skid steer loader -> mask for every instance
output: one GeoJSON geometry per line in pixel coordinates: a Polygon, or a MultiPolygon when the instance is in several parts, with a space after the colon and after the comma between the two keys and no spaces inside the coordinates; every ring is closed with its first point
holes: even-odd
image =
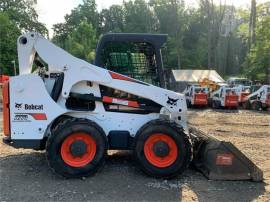
{"type": "Polygon", "coordinates": [[[239,97],[236,93],[236,88],[232,88],[225,85],[223,86],[222,86],[217,90],[211,93],[210,96],[209,103],[211,103],[213,108],[238,108],[239,104],[238,101],[239,97]]]}
{"type": "Polygon", "coordinates": [[[244,98],[243,103],[243,108],[245,109],[262,110],[268,110],[266,109],[270,108],[270,85],[263,85],[257,90],[253,92],[244,98]]]}
{"type": "Polygon", "coordinates": [[[240,106],[242,106],[244,101],[245,101],[245,97],[247,97],[250,93],[251,89],[250,88],[252,87],[248,86],[239,85],[235,87],[236,89],[236,93],[238,96],[238,102],[240,106]]]}
{"type": "Polygon", "coordinates": [[[207,107],[208,105],[208,88],[199,86],[199,85],[194,84],[192,85],[188,85],[184,91],[183,92],[186,98],[186,102],[188,107],[192,107],[196,106],[203,107],[207,107]]]}
{"type": "Polygon", "coordinates": [[[262,181],[262,171],[229,142],[220,141],[201,132],[194,128],[188,127],[186,114],[187,109],[184,95],[167,90],[88,63],[71,55],[37,33],[31,32],[19,37],[17,43],[20,74],[9,79],[3,86],[3,110],[5,143],[16,148],[46,149],[46,155],[49,165],[54,172],[67,178],[87,176],[95,173],[103,164],[106,151],[110,149],[125,149],[133,150],[135,158],[143,171],[151,176],[169,178],[179,174],[185,170],[191,162],[210,179],[229,180],[247,180],[262,181]],[[33,64],[38,70],[31,74],[33,64]]]}

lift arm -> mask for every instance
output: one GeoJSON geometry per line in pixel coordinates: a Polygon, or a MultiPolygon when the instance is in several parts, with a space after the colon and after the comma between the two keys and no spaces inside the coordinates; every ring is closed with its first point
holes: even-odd
{"type": "Polygon", "coordinates": [[[175,121],[184,123],[187,109],[184,95],[148,84],[131,78],[93,65],[75,57],[55,45],[43,37],[39,34],[34,32],[30,32],[19,37],[17,42],[18,46],[19,65],[20,75],[25,74],[30,74],[32,69],[33,62],[36,52],[42,60],[48,64],[49,71],[57,71],[64,72],[65,76],[61,95],[65,98],[67,98],[73,85],[80,81],[84,80],[93,82],[139,96],[153,101],[161,105],[162,107],[161,113],[169,114],[170,118],[175,121]]]}

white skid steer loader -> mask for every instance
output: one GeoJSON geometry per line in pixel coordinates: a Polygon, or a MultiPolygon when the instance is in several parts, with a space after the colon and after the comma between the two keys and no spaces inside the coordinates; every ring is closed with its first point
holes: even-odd
{"type": "Polygon", "coordinates": [[[244,98],[243,103],[243,108],[246,109],[250,109],[250,108],[254,110],[268,110],[266,109],[270,108],[270,85],[264,85],[259,88],[259,89],[254,92],[253,92],[244,98]]]}
{"type": "Polygon", "coordinates": [[[183,172],[191,162],[210,179],[239,180],[249,180],[262,181],[262,171],[257,167],[230,143],[221,141],[200,132],[193,128],[189,129],[187,125],[186,115],[187,109],[184,95],[154,86],[108,70],[95,66],[73,56],[58,47],[37,33],[32,32],[22,35],[17,39],[20,76],[10,77],[9,81],[4,84],[3,91],[3,107],[5,143],[16,148],[46,149],[46,154],[49,165],[56,173],[66,177],[80,177],[94,174],[103,163],[107,149],[129,149],[134,151],[135,158],[143,171],[151,176],[169,178],[183,172]],[[32,73],[33,62],[37,67],[36,73],[32,73]]]}

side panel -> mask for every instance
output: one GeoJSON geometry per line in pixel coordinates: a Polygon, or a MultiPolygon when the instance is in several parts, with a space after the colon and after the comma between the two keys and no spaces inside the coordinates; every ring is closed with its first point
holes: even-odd
{"type": "Polygon", "coordinates": [[[42,139],[46,130],[48,125],[58,116],[66,112],[66,110],[53,101],[46,89],[44,83],[40,77],[32,74],[33,75],[23,75],[10,78],[10,113],[11,135],[11,139],[42,139]]]}
{"type": "Polygon", "coordinates": [[[129,131],[130,135],[134,137],[139,129],[146,123],[152,120],[157,119],[159,118],[159,114],[154,113],[150,114],[137,114],[113,112],[108,112],[104,111],[104,112],[97,113],[93,112],[94,113],[72,112],[68,113],[67,115],[80,118],[84,117],[95,122],[102,127],[102,128],[107,136],[108,135],[110,131],[129,131]]]}

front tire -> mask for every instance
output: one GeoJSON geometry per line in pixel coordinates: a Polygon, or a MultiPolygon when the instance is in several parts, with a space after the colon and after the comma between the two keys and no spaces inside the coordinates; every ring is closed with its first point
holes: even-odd
{"type": "Polygon", "coordinates": [[[95,123],[91,121],[83,119],[77,119],[73,118],[71,119],[67,119],[58,124],[55,129],[52,130],[52,133],[49,137],[46,144],[46,154],[49,165],[54,172],[64,177],[71,178],[88,176],[93,174],[97,172],[99,168],[103,165],[104,161],[104,157],[107,149],[107,140],[105,135],[102,129],[95,123]]]}
{"type": "Polygon", "coordinates": [[[183,172],[188,166],[192,158],[192,146],[188,135],[185,134],[182,129],[177,126],[176,124],[161,120],[154,120],[144,125],[138,132],[136,136],[135,143],[134,154],[136,159],[142,170],[147,174],[151,176],[157,177],[170,178],[175,176],[183,172]]]}

